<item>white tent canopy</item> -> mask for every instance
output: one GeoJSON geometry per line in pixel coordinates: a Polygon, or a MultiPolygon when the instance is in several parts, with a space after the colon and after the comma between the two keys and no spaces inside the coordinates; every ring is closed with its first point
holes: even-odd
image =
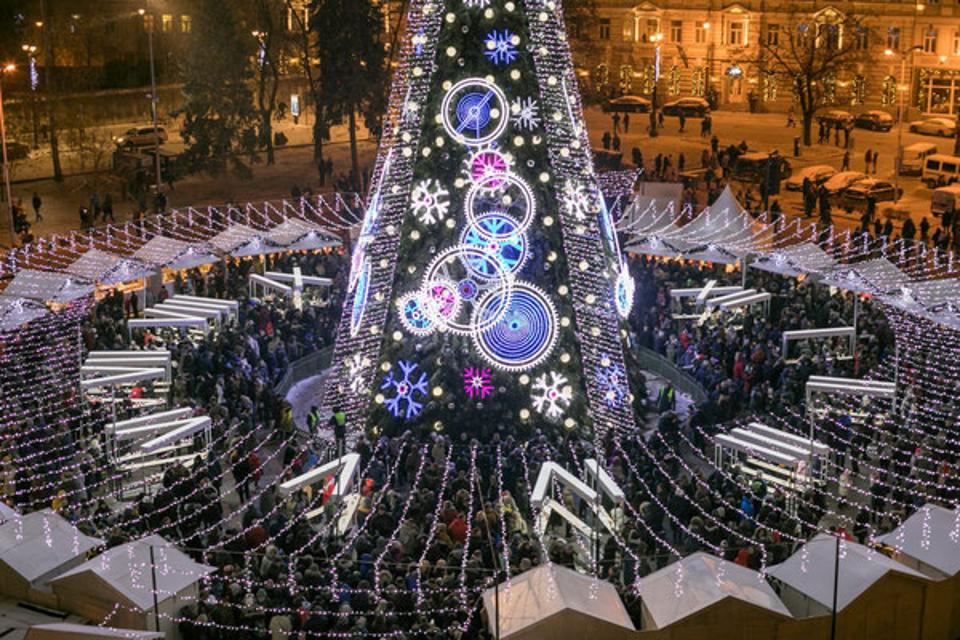
{"type": "Polygon", "coordinates": [[[19,517],[19,513],[14,509],[6,504],[7,503],[0,502],[0,525],[19,517]]]}
{"type": "Polygon", "coordinates": [[[210,244],[218,250],[224,253],[234,254],[234,252],[255,239],[262,237],[262,233],[246,225],[236,223],[231,225],[210,239],[210,244]]]}
{"type": "Polygon", "coordinates": [[[38,319],[48,314],[49,310],[42,304],[31,300],[0,295],[0,331],[8,331],[16,329],[22,325],[38,319]]]}
{"type": "Polygon", "coordinates": [[[339,239],[329,234],[318,225],[300,219],[290,218],[268,232],[265,237],[267,242],[276,247],[294,250],[313,250],[338,246],[342,243],[339,239]]]}
{"type": "Polygon", "coordinates": [[[828,284],[857,293],[881,294],[904,287],[911,282],[910,278],[886,258],[877,258],[870,260],[849,264],[839,265],[824,276],[823,281],[828,284]]]}
{"type": "Polygon", "coordinates": [[[154,269],[136,259],[125,258],[92,247],[65,269],[66,272],[86,280],[107,286],[125,283],[151,275],[154,269]]]}
{"type": "Polygon", "coordinates": [[[788,276],[793,277],[803,274],[815,274],[828,272],[836,266],[836,261],[826,252],[816,244],[807,242],[790,246],[776,250],[769,254],[762,256],[750,265],[753,268],[788,276]]]}
{"type": "Polygon", "coordinates": [[[951,577],[960,572],[960,538],[956,534],[960,520],[960,511],[952,511],[933,504],[928,504],[918,510],[894,531],[879,537],[878,541],[935,569],[946,576],[951,577]]]}
{"type": "Polygon", "coordinates": [[[215,255],[213,247],[206,243],[193,243],[162,236],[155,236],[137,250],[133,255],[138,259],[157,268],[188,269],[218,262],[219,258],[215,255]]]}
{"type": "Polygon", "coordinates": [[[164,638],[165,634],[161,632],[114,628],[61,622],[57,623],[34,625],[27,630],[24,640],[107,640],[111,639],[142,640],[158,640],[164,638]]]}
{"type": "MultiPolygon", "coordinates": [[[[831,609],[833,602],[833,588],[835,565],[837,555],[836,538],[826,534],[819,534],[781,564],[769,568],[767,573],[822,606],[831,609]]],[[[865,546],[847,541],[841,541],[837,598],[837,611],[842,610],[858,598],[875,583],[890,572],[923,579],[924,575],[865,546]]]]}
{"type": "Polygon", "coordinates": [[[65,519],[49,510],[42,510],[11,519],[0,526],[0,561],[8,566],[27,582],[36,584],[54,576],[66,565],[84,556],[91,550],[103,544],[102,540],[84,535],[65,519]]]}
{"type": "MultiPolygon", "coordinates": [[[[498,595],[492,587],[483,593],[484,608],[492,629],[495,612],[499,611],[499,623],[500,637],[506,639],[530,629],[565,611],[573,611],[581,615],[632,631],[634,627],[615,588],[610,584],[557,565],[542,565],[511,579],[509,589],[501,585],[498,595]]],[[[559,637],[545,633],[537,637],[559,637]]]]}
{"type": "Polygon", "coordinates": [[[53,585],[70,578],[86,575],[96,578],[91,584],[104,583],[140,610],[147,611],[154,607],[154,598],[150,584],[151,577],[156,576],[158,603],[174,596],[207,575],[214,572],[215,568],[197,563],[160,536],[152,535],[133,542],[115,547],[63,574],[51,581],[53,585]],[[153,546],[157,570],[151,573],[150,550],[153,546]]]}
{"type": "Polygon", "coordinates": [[[83,297],[93,292],[94,288],[92,283],[66,274],[28,269],[24,269],[19,271],[3,292],[4,296],[27,298],[38,301],[64,304],[83,297]]]}
{"type": "Polygon", "coordinates": [[[757,572],[706,553],[698,552],[641,579],[639,589],[644,606],[658,628],[664,628],[727,598],[733,598],[786,617],[791,617],[790,613],[767,582],[761,578],[757,572]],[[683,597],[676,597],[678,583],[683,592],[683,597]]]}

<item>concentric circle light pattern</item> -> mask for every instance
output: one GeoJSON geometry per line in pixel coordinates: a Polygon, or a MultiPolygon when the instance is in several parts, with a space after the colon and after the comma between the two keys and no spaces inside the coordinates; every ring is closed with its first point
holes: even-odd
{"type": "MultiPolygon", "coordinates": [[[[476,332],[473,337],[476,348],[491,364],[501,369],[511,371],[523,371],[535,367],[548,357],[556,344],[558,323],[555,309],[545,294],[535,287],[526,283],[517,283],[511,300],[502,318],[491,326],[489,330],[476,332]]],[[[478,306],[475,319],[477,325],[487,324],[487,318],[493,315],[502,305],[501,294],[495,291],[487,295],[478,306]]]]}
{"type": "Polygon", "coordinates": [[[502,270],[515,274],[522,268],[527,256],[527,242],[523,234],[517,231],[517,223],[505,215],[491,214],[478,218],[475,224],[467,227],[464,231],[461,242],[464,245],[477,248],[486,252],[487,256],[465,255],[465,265],[478,278],[485,280],[495,279],[502,270]]]}
{"type": "Polygon", "coordinates": [[[458,142],[468,145],[483,145],[500,137],[504,132],[509,122],[508,104],[504,91],[494,84],[482,78],[469,78],[460,81],[450,88],[444,98],[441,109],[442,122],[448,135],[458,142]]]}

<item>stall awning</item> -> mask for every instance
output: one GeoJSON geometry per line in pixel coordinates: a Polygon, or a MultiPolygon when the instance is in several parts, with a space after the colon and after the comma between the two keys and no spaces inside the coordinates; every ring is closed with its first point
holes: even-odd
{"type": "MultiPolygon", "coordinates": [[[[210,244],[218,250],[224,253],[232,254],[245,245],[256,239],[262,238],[263,233],[245,225],[237,223],[231,225],[210,239],[210,244]]],[[[256,255],[255,252],[249,255],[256,255]]]]}
{"type": "Polygon", "coordinates": [[[339,239],[329,234],[318,225],[302,220],[293,218],[285,221],[267,233],[265,238],[268,243],[278,248],[294,250],[313,250],[337,246],[341,244],[339,239]]]}
{"type": "Polygon", "coordinates": [[[23,298],[12,297],[5,295],[0,295],[0,331],[8,331],[16,329],[22,325],[40,318],[48,314],[50,310],[41,303],[23,298]]]}
{"type": "Polygon", "coordinates": [[[836,266],[836,262],[829,254],[813,243],[802,243],[775,250],[751,263],[751,268],[793,277],[805,274],[817,274],[829,272],[836,266]]]}
{"type": "Polygon", "coordinates": [[[887,259],[879,258],[856,263],[839,265],[823,276],[823,282],[839,288],[858,293],[864,293],[876,295],[892,291],[911,284],[911,279],[887,259]]]}
{"type": "Polygon", "coordinates": [[[91,282],[107,286],[121,284],[143,278],[152,274],[154,270],[149,266],[136,259],[123,257],[94,248],[86,252],[65,269],[66,272],[91,282]]]}
{"type": "Polygon", "coordinates": [[[162,236],[155,236],[137,250],[133,255],[141,261],[157,268],[182,269],[188,269],[216,262],[220,259],[216,256],[212,245],[205,243],[193,243],[162,236]]]}

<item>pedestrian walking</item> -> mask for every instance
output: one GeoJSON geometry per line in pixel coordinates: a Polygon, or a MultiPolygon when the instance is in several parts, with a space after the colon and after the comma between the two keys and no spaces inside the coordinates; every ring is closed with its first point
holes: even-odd
{"type": "Polygon", "coordinates": [[[842,171],[849,171],[850,167],[850,153],[848,149],[844,154],[842,162],[842,171]]]}
{"type": "Polygon", "coordinates": [[[603,149],[608,150],[611,148],[612,137],[609,131],[605,131],[603,135],[601,140],[603,149]]]}
{"type": "Polygon", "coordinates": [[[90,207],[89,207],[92,217],[92,222],[95,224],[101,212],[101,204],[99,194],[95,191],[90,198],[90,207]]]}
{"type": "Polygon", "coordinates": [[[615,134],[619,133],[621,117],[618,113],[615,113],[612,118],[613,128],[613,133],[615,134]]]}
{"type": "Polygon", "coordinates": [[[872,158],[872,154],[873,154],[872,150],[868,148],[864,154],[864,173],[869,174],[871,166],[872,158]]]}
{"type": "Polygon", "coordinates": [[[621,139],[618,134],[615,133],[612,140],[612,146],[614,151],[619,152],[621,148],[621,139]]]}
{"type": "Polygon", "coordinates": [[[39,194],[35,191],[32,197],[32,206],[35,213],[35,222],[39,222],[43,219],[41,214],[42,200],[39,194]]]}
{"type": "Polygon", "coordinates": [[[623,117],[623,129],[624,133],[628,133],[629,132],[630,122],[630,118],[629,113],[625,113],[623,117]]]}
{"type": "Polygon", "coordinates": [[[346,448],[346,433],[347,429],[346,420],[346,414],[340,407],[335,407],[329,423],[334,435],[335,444],[338,457],[344,455],[346,448]]]}
{"type": "Polygon", "coordinates": [[[685,130],[686,117],[681,112],[678,117],[679,125],[679,132],[684,132],[685,130]]]}
{"type": "Polygon", "coordinates": [[[102,206],[103,218],[105,222],[109,219],[110,222],[115,222],[112,195],[108,193],[105,197],[102,206]]]}
{"type": "Polygon", "coordinates": [[[877,174],[878,168],[878,159],[879,153],[878,151],[874,151],[872,157],[872,162],[873,174],[877,174]]]}

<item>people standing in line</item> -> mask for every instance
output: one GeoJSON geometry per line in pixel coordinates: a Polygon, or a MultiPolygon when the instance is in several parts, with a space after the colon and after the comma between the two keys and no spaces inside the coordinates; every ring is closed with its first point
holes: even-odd
{"type": "Polygon", "coordinates": [[[40,222],[43,218],[41,214],[42,200],[39,194],[35,191],[32,197],[32,206],[34,210],[35,214],[35,222],[40,222]]]}

